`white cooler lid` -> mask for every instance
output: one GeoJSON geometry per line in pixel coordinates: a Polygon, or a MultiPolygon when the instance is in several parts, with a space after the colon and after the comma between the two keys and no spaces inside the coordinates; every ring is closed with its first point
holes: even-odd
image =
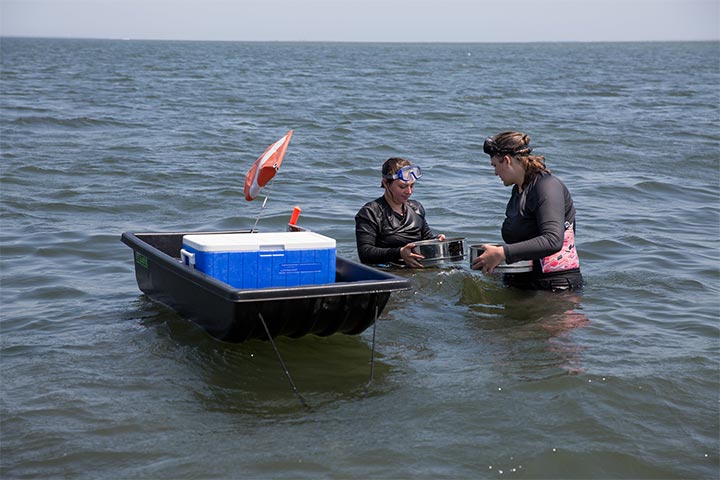
{"type": "Polygon", "coordinates": [[[236,252],[268,250],[304,250],[336,248],[336,240],[313,232],[266,232],[260,233],[212,234],[192,234],[183,236],[183,245],[204,252],[236,252]]]}

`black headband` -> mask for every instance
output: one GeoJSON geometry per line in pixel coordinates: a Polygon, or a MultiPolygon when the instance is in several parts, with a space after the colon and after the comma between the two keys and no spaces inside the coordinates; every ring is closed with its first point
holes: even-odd
{"type": "Polygon", "coordinates": [[[498,147],[493,137],[488,137],[485,141],[483,147],[483,152],[491,156],[491,157],[501,153],[513,155],[517,155],[521,152],[525,154],[530,154],[533,150],[528,146],[523,146],[516,148],[504,148],[502,149],[498,147]]]}

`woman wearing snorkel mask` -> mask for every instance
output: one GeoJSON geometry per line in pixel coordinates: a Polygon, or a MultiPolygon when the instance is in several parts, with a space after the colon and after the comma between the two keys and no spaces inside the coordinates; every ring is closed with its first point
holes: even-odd
{"type": "Polygon", "coordinates": [[[425,218],[425,210],[419,202],[410,199],[415,183],[422,175],[420,167],[403,158],[394,157],[386,160],[382,167],[382,178],[381,185],[385,190],[383,196],[365,204],[355,216],[357,249],[361,263],[376,265],[394,263],[401,263],[409,267],[422,268],[422,264],[417,260],[423,260],[423,256],[413,252],[414,242],[437,238],[444,241],[445,235],[434,236],[425,218]]]}
{"type": "Polygon", "coordinates": [[[511,263],[521,260],[533,260],[533,272],[505,274],[503,278],[506,284],[523,288],[559,291],[580,288],[583,282],[575,244],[575,210],[572,198],[567,188],[545,165],[544,156],[531,155],[530,136],[520,132],[504,132],[486,139],[482,150],[488,154],[496,175],[503,181],[504,185],[513,187],[510,199],[506,208],[506,216],[501,229],[504,245],[483,245],[484,253],[475,260],[470,268],[490,273],[502,262],[511,263]]]}

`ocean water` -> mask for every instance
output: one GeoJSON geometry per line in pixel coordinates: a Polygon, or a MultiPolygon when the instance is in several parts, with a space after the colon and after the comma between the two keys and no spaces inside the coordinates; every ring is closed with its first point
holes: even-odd
{"type": "Polygon", "coordinates": [[[1,478],[311,478],[718,478],[720,474],[720,194],[720,43],[386,44],[157,42],[2,38],[1,42],[0,179],[1,210],[0,473],[1,478]],[[269,342],[229,344],[214,340],[178,315],[144,296],[135,283],[131,251],[119,241],[122,232],[228,230],[257,226],[262,231],[283,231],[295,204],[302,208],[299,225],[337,239],[338,255],[356,259],[353,216],[363,203],[380,195],[379,167],[388,156],[407,156],[425,169],[413,196],[425,205],[432,229],[473,243],[497,241],[509,192],[495,176],[481,147],[485,136],[507,129],[526,131],[550,168],[569,186],[577,207],[577,245],[587,286],[579,293],[516,292],[460,263],[444,268],[399,272],[413,281],[411,290],[394,293],[377,323],[374,358],[371,329],[358,336],[279,338],[276,344],[308,409],[294,395],[269,342]],[[295,132],[282,166],[263,201],[245,202],[242,191],[245,172],[265,148],[292,128],[295,132]]]}

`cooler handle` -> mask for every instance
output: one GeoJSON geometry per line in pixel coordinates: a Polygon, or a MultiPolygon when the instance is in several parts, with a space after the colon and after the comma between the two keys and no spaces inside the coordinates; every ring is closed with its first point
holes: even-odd
{"type": "Polygon", "coordinates": [[[195,253],[192,253],[184,249],[180,249],[181,260],[184,265],[192,266],[194,269],[195,267],[195,253]]]}

